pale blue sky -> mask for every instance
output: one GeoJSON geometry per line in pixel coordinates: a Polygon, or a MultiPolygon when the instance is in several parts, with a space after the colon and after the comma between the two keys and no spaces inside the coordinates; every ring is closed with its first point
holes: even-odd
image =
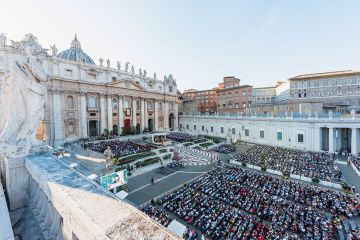
{"type": "Polygon", "coordinates": [[[360,1],[304,0],[300,1],[282,0],[245,1],[175,0],[74,1],[62,0],[55,1],[43,0],[23,1],[13,0],[5,1],[1,0],[0,31],[6,33],[9,39],[20,40],[28,32],[34,33],[45,48],[55,43],[59,50],[67,49],[76,32],[84,50],[97,62],[100,56],[105,59],[109,58],[113,67],[118,59],[122,62],[129,61],[137,68],[145,68],[151,77],[155,70],[159,77],[172,73],[176,78],[180,91],[190,88],[205,89],[215,87],[222,77],[234,75],[242,80],[241,84],[249,84],[257,87],[274,85],[277,80],[285,80],[298,74],[349,69],[360,70],[360,1]]]}

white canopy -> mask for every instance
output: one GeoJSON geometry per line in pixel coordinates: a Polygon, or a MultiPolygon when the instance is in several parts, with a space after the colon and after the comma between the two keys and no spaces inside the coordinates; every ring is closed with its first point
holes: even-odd
{"type": "Polygon", "coordinates": [[[174,233],[180,237],[183,237],[183,235],[186,231],[186,226],[182,224],[176,220],[174,219],[168,226],[167,228],[174,233]]]}

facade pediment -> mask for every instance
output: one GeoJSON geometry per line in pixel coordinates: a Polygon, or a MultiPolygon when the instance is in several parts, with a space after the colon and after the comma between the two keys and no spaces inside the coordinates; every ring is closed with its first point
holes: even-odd
{"type": "Polygon", "coordinates": [[[130,79],[124,79],[120,80],[107,84],[108,86],[117,87],[125,88],[129,89],[138,90],[145,90],[144,88],[132,80],[130,79]]]}

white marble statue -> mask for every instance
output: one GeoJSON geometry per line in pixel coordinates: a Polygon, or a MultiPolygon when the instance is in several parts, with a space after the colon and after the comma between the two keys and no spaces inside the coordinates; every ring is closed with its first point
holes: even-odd
{"type": "Polygon", "coordinates": [[[135,72],[133,64],[131,68],[131,73],[134,74],[135,72]]]}
{"type": "Polygon", "coordinates": [[[6,45],[6,37],[4,33],[1,33],[0,38],[0,47],[5,47],[6,45]]]}
{"type": "Polygon", "coordinates": [[[166,75],[164,75],[164,82],[167,82],[168,80],[166,75]]]}
{"type": "Polygon", "coordinates": [[[104,60],[100,57],[99,61],[101,68],[103,66],[103,62],[104,60]]]}
{"type": "Polygon", "coordinates": [[[140,79],[142,76],[142,71],[140,67],[139,69],[139,73],[140,79]]]}
{"type": "Polygon", "coordinates": [[[42,83],[48,81],[48,74],[43,70],[42,62],[47,55],[46,50],[39,45],[36,38],[32,34],[28,34],[23,41],[16,43],[17,49],[22,53],[18,58],[14,59],[12,66],[3,77],[0,92],[0,156],[7,157],[5,156],[27,154],[31,147],[40,144],[36,139],[36,131],[44,115],[46,88],[42,83]]]}
{"type": "Polygon", "coordinates": [[[117,69],[120,70],[121,70],[121,62],[119,61],[117,61],[117,69]]]}
{"type": "Polygon", "coordinates": [[[157,78],[156,73],[155,71],[153,77],[156,81],[156,76],[157,78]]]}
{"type": "Polygon", "coordinates": [[[106,150],[105,149],[104,154],[106,157],[105,167],[108,168],[112,166],[113,164],[113,160],[114,154],[113,154],[111,149],[109,145],[106,150]]]}
{"type": "Polygon", "coordinates": [[[107,67],[110,68],[110,61],[111,60],[107,59],[107,67]]]}
{"type": "Polygon", "coordinates": [[[125,65],[125,71],[128,72],[129,66],[129,62],[126,62],[125,65]]]}
{"type": "Polygon", "coordinates": [[[58,50],[55,44],[54,45],[50,45],[50,46],[52,50],[52,56],[57,56],[57,52],[58,50]]]}
{"type": "Polygon", "coordinates": [[[146,78],[147,72],[144,68],[143,75],[143,77],[146,78]]]}

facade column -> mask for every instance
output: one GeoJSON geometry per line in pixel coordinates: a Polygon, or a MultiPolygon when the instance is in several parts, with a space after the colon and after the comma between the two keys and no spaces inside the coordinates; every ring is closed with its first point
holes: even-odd
{"type": "Polygon", "coordinates": [[[54,147],[55,147],[61,144],[63,140],[64,136],[63,135],[63,120],[62,113],[61,96],[59,91],[53,91],[53,111],[54,115],[53,119],[54,125],[54,144],[53,142],[54,147]]]}
{"type": "Polygon", "coordinates": [[[112,105],[112,95],[110,94],[108,95],[107,96],[107,115],[108,121],[107,126],[108,124],[108,128],[109,134],[112,130],[113,132],[113,121],[112,116],[113,118],[112,105]]]}
{"type": "Polygon", "coordinates": [[[84,93],[80,93],[80,134],[81,138],[85,138],[88,136],[87,125],[87,105],[86,94],[84,93]]]}
{"type": "Polygon", "coordinates": [[[106,128],[106,123],[105,118],[106,120],[105,113],[105,95],[101,94],[100,97],[100,135],[103,134],[103,133],[106,128]]]}
{"type": "Polygon", "coordinates": [[[158,101],[156,100],[154,100],[154,108],[155,106],[154,113],[154,131],[158,131],[158,126],[159,110],[158,101]]]}
{"type": "Polygon", "coordinates": [[[316,151],[318,151],[322,150],[322,130],[319,126],[319,128],[315,127],[313,129],[314,136],[313,134],[312,138],[314,141],[314,145],[313,143],[314,149],[312,150],[316,151]]]}
{"type": "Polygon", "coordinates": [[[132,105],[132,126],[136,127],[136,115],[137,111],[136,106],[136,100],[137,99],[133,98],[132,105]]]}
{"type": "Polygon", "coordinates": [[[179,128],[178,123],[178,104],[174,103],[174,130],[177,131],[178,131],[179,128]]]}
{"type": "Polygon", "coordinates": [[[148,108],[147,101],[148,100],[144,99],[144,107],[145,111],[144,112],[144,116],[145,128],[149,128],[148,123],[148,108]]]}
{"type": "Polygon", "coordinates": [[[164,131],[169,131],[169,102],[166,101],[164,104],[164,131]]]}
{"type": "Polygon", "coordinates": [[[144,130],[145,126],[145,105],[143,97],[141,100],[141,111],[140,115],[141,119],[141,127],[140,131],[142,132],[144,130]]]}
{"type": "Polygon", "coordinates": [[[329,127],[329,152],[331,153],[335,152],[334,137],[334,129],[333,127],[329,127]]]}
{"type": "Polygon", "coordinates": [[[353,155],[357,155],[359,153],[358,146],[358,132],[357,128],[352,128],[351,131],[351,152],[353,155]]]}
{"type": "Polygon", "coordinates": [[[123,101],[123,97],[119,97],[118,106],[119,110],[118,108],[118,122],[119,120],[118,129],[118,135],[120,135],[122,131],[122,129],[124,126],[124,118],[123,101]]]}

